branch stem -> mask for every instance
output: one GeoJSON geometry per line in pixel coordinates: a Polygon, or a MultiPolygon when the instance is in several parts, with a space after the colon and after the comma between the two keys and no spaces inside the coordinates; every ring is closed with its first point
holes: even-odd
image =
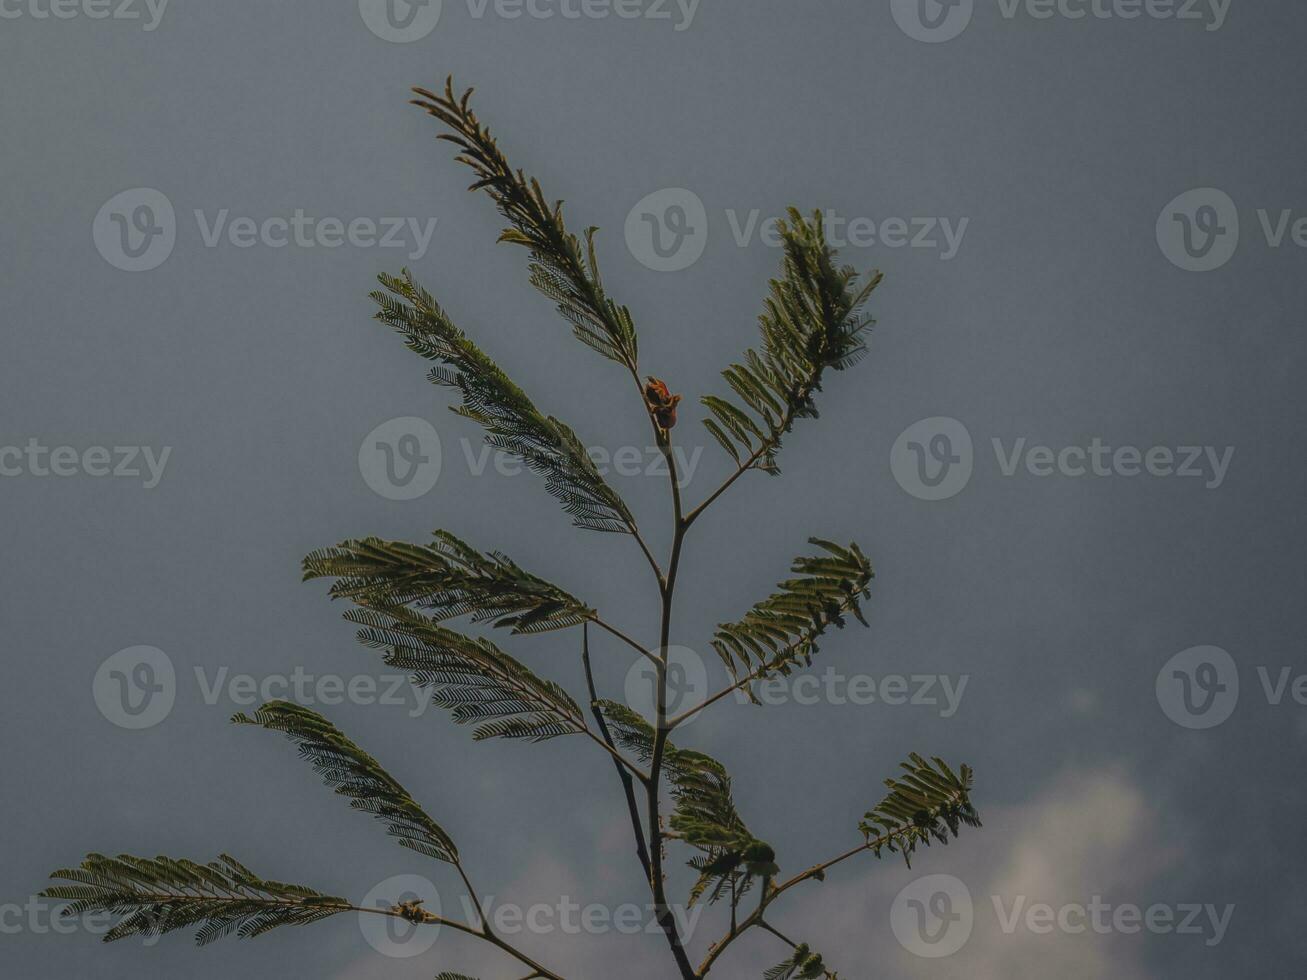
{"type": "MultiPolygon", "coordinates": [[[[614,762],[623,787],[636,844],[637,855],[647,879],[650,873],[650,862],[640,813],[631,774],[619,763],[614,762]]],[[[590,659],[588,639],[588,626],[583,626],[582,660],[593,714],[603,741],[615,751],[615,746],[605,718],[598,705],[598,697],[590,659]]]]}

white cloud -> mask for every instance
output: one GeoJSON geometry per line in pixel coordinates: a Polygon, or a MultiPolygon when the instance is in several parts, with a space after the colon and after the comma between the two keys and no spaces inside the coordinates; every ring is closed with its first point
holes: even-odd
{"type": "MultiPolygon", "coordinates": [[[[1142,787],[1120,769],[1069,770],[1049,783],[1027,804],[985,807],[983,829],[964,829],[961,841],[920,851],[909,871],[898,857],[854,859],[831,872],[828,883],[801,886],[775,906],[774,921],[795,938],[810,941],[849,980],[875,976],[945,980],[1034,977],[1061,980],[1149,980],[1143,957],[1148,935],[1033,933],[1022,926],[1005,933],[991,896],[1001,896],[1006,915],[1021,896],[1030,904],[1087,904],[1097,895],[1112,904],[1201,901],[1199,895],[1155,895],[1156,879],[1183,855],[1142,787]],[[950,873],[965,882],[974,898],[975,922],[971,938],[958,953],[943,959],[923,959],[901,948],[890,930],[889,909],[900,889],[921,875],[950,873]]],[[[549,937],[532,937],[529,946],[569,976],[666,980],[665,950],[660,944],[622,936],[565,936],[552,945],[549,937]]],[[[522,904],[550,901],[561,893],[580,898],[587,892],[571,871],[551,858],[540,857],[501,892],[522,904]]],[[[757,976],[784,952],[768,936],[741,941],[712,973],[723,980],[757,976]]],[[[335,980],[404,980],[430,976],[444,939],[420,965],[366,958],[340,974],[335,980]]],[[[439,961],[441,969],[460,969],[487,980],[512,979],[514,965],[493,950],[460,941],[457,958],[439,961]]],[[[599,842],[606,850],[614,841],[599,842]]]]}

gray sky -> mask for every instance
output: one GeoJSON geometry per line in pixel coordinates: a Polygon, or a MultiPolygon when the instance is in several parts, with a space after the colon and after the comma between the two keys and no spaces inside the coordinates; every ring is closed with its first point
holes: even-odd
{"type": "MultiPolygon", "coordinates": [[[[805,682],[770,690],[766,708],[723,702],[678,736],[729,765],[741,811],[791,874],[857,843],[857,823],[908,751],[972,764],[984,827],[913,862],[852,860],[776,907],[775,925],[820,950],[841,977],[1283,978],[1307,967],[1299,921],[1305,712],[1301,485],[1307,226],[1301,98],[1307,15],[1298,5],[1234,0],[981,0],[866,3],[444,0],[443,8],[286,2],[236,12],[221,3],[70,0],[0,0],[5,356],[0,359],[0,453],[5,641],[0,706],[7,743],[0,852],[0,973],[39,980],[180,975],[410,980],[447,970],[512,980],[524,970],[451,934],[409,959],[349,917],[196,950],[185,935],[104,947],[85,925],[59,936],[39,892],[48,873],[93,851],[212,859],[225,850],[264,875],[360,900],[393,875],[425,875],[458,915],[457,877],[396,846],[327,791],[281,738],[227,725],[228,716],[298,676],[306,699],[382,760],[458,841],[476,881],[503,906],[547,909],[516,941],[569,978],[667,979],[670,963],[660,937],[562,926],[566,907],[646,903],[611,765],[582,739],[535,745],[479,743],[389,675],[297,565],[307,551],[362,534],[417,541],[444,527],[569,589],[651,644],[658,625],[649,572],[629,538],[576,531],[533,476],[500,472],[403,344],[369,319],[375,274],[407,267],[534,398],[602,452],[660,555],[668,543],[666,479],[649,472],[649,428],[621,370],[580,346],[526,279],[523,250],[493,244],[502,222],[406,94],[455,73],[511,158],[565,201],[573,230],[596,224],[606,285],[637,317],[642,365],[686,397],[678,429],[693,503],[717,487],[729,463],[699,424],[698,396],[725,391],[717,372],[756,340],[755,317],[778,259],[767,221],[790,205],[827,209],[845,261],[885,272],[867,361],[827,381],[818,421],[799,422],[781,454],[782,477],[749,474],[693,529],[672,638],[722,686],[710,631],[765,596],[812,534],[860,543],[876,567],[869,626],[832,634],[805,682]]],[[[582,692],[575,632],[498,640],[539,672],[582,692]]],[[[785,948],[765,934],[740,941],[712,976],[756,979],[785,948]]],[[[596,637],[600,687],[621,699],[632,658],[596,637]]],[[[690,945],[700,954],[722,929],[716,910],[697,920],[690,945]]],[[[673,847],[673,895],[691,882],[673,847]]]]}

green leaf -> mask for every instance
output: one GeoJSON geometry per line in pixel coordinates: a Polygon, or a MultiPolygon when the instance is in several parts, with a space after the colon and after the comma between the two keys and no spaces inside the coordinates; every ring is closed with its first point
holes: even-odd
{"type": "Polygon", "coordinates": [[[480,424],[487,432],[486,444],[521,460],[533,472],[545,477],[547,491],[560,500],[576,526],[600,531],[633,533],[636,521],[618,494],[604,481],[589,453],[570,427],[539,412],[526,394],[483,352],[454,325],[428,292],[416,285],[406,269],[400,278],[382,274],[378,279],[386,289],[372,294],[380,309],[376,318],[402,334],[408,347],[425,358],[439,363],[427,375],[434,384],[458,390],[463,402],[454,412],[480,424]]]}
{"type": "Polygon", "coordinates": [[[351,609],[344,617],[360,626],[358,637],[367,646],[386,650],[386,664],[411,673],[415,684],[432,690],[434,704],[451,710],[457,724],[475,723],[474,739],[501,737],[541,741],[559,736],[583,733],[586,729],[581,709],[560,685],[541,678],[486,639],[467,637],[405,607],[351,609]]]}
{"type": "Polygon", "coordinates": [[[897,779],[886,779],[885,784],[891,791],[884,800],[864,816],[859,828],[867,838],[874,854],[879,858],[883,850],[902,853],[908,866],[918,844],[947,843],[958,836],[962,825],[979,828],[981,822],[970,800],[972,769],[962,764],[957,775],[940,757],[929,761],[914,752],[901,767],[907,774],[897,779]]]}
{"type": "Polygon", "coordinates": [[[797,666],[807,666],[818,648],[817,641],[831,626],[842,628],[847,614],[866,625],[859,603],[870,596],[869,583],[874,574],[870,564],[855,542],[845,547],[814,537],[808,542],[821,548],[824,554],[796,559],[791,568],[797,577],[781,582],[776,593],[753,607],[740,622],[719,625],[711,645],[735,677],[757,665],[756,676],[760,678],[774,674],[787,674],[797,666]]]}
{"type": "Polygon", "coordinates": [[[866,352],[862,336],[873,322],[861,309],[883,277],[875,272],[859,287],[857,273],[850,267],[836,267],[836,251],[827,244],[820,211],[810,221],[791,207],[788,219],[779,224],[784,253],[781,277],[771,280],[769,296],[759,320],[763,350],[747,350],[742,363],[733,364],[722,374],[740,405],[712,395],[701,399],[710,416],[703,424],[739,465],[779,474],[776,458],[782,439],[797,419],[818,417],[814,396],[821,388],[825,370],[842,370],[859,361],[866,352]]]}
{"type": "Polygon", "coordinates": [[[512,227],[502,233],[499,241],[526,246],[530,255],[530,282],[552,301],[580,341],[610,359],[622,364],[638,377],[638,343],[630,311],[607,297],[596,262],[594,242],[596,228],[586,228],[584,243],[567,230],[562,219],[562,201],[549,202],[537,181],[510,166],[494,138],[469,107],[472,90],[456,96],[451,76],[440,94],[416,87],[414,103],[451,130],[438,137],[454,144],[460,151],[456,159],[472,168],[477,178],[471,189],[485,189],[512,227]]]}
{"type": "Polygon", "coordinates": [[[763,980],[810,980],[821,977],[826,973],[821,955],[811,951],[807,944],[801,943],[795,947],[793,955],[787,960],[765,972],[763,980]]]}
{"type": "MultiPolygon", "coordinates": [[[[773,848],[751,834],[738,812],[732,794],[730,777],[722,763],[701,752],[678,749],[670,743],[665,746],[663,769],[670,784],[675,806],[669,820],[668,839],[678,839],[702,852],[688,863],[701,873],[688,898],[691,906],[706,893],[711,904],[727,896],[737,900],[749,890],[754,879],[772,877],[778,872],[773,848]]],[[[638,713],[619,703],[603,700],[595,702],[608,722],[614,741],[646,764],[652,759],[655,731],[638,713]]]]}
{"type": "Polygon", "coordinates": [[[330,576],[336,579],[329,592],[333,598],[348,598],[362,605],[383,606],[412,605],[432,613],[437,622],[469,614],[475,623],[490,621],[497,627],[511,627],[514,633],[536,633],[578,625],[594,615],[594,611],[562,590],[530,574],[499,552],[481,553],[447,532],[435,531],[432,545],[409,544],[372,538],[346,541],[335,547],[319,550],[304,558],[304,580],[330,576]]]}
{"type": "Polygon", "coordinates": [[[72,903],[61,914],[71,917],[104,912],[121,917],[103,938],[106,943],[134,935],[152,937],[199,924],[196,940],[201,946],[233,933],[247,939],[284,925],[304,925],[354,908],[345,899],[325,895],[307,887],[261,879],[227,854],[206,865],[163,857],[148,859],[124,855],[112,857],[92,853],[78,868],[58,870],[50,877],[72,883],[48,888],[41,897],[72,903]]]}
{"type": "Polygon", "coordinates": [[[236,714],[231,721],[238,724],[255,725],[282,733],[298,745],[301,756],[312,763],[315,769],[337,793],[349,799],[351,807],[371,814],[386,824],[390,833],[403,846],[438,860],[458,864],[458,852],[451,838],[374,759],[319,714],[305,707],[284,701],[273,701],[263,705],[251,716],[236,714]]]}

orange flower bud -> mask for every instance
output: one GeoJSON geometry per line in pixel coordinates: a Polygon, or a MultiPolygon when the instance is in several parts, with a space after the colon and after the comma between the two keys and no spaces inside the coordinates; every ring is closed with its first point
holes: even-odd
{"type": "Polygon", "coordinates": [[[676,407],[681,399],[681,395],[672,395],[664,382],[649,375],[646,381],[644,393],[648,409],[656,424],[663,430],[668,430],[676,424],[676,407]]]}

